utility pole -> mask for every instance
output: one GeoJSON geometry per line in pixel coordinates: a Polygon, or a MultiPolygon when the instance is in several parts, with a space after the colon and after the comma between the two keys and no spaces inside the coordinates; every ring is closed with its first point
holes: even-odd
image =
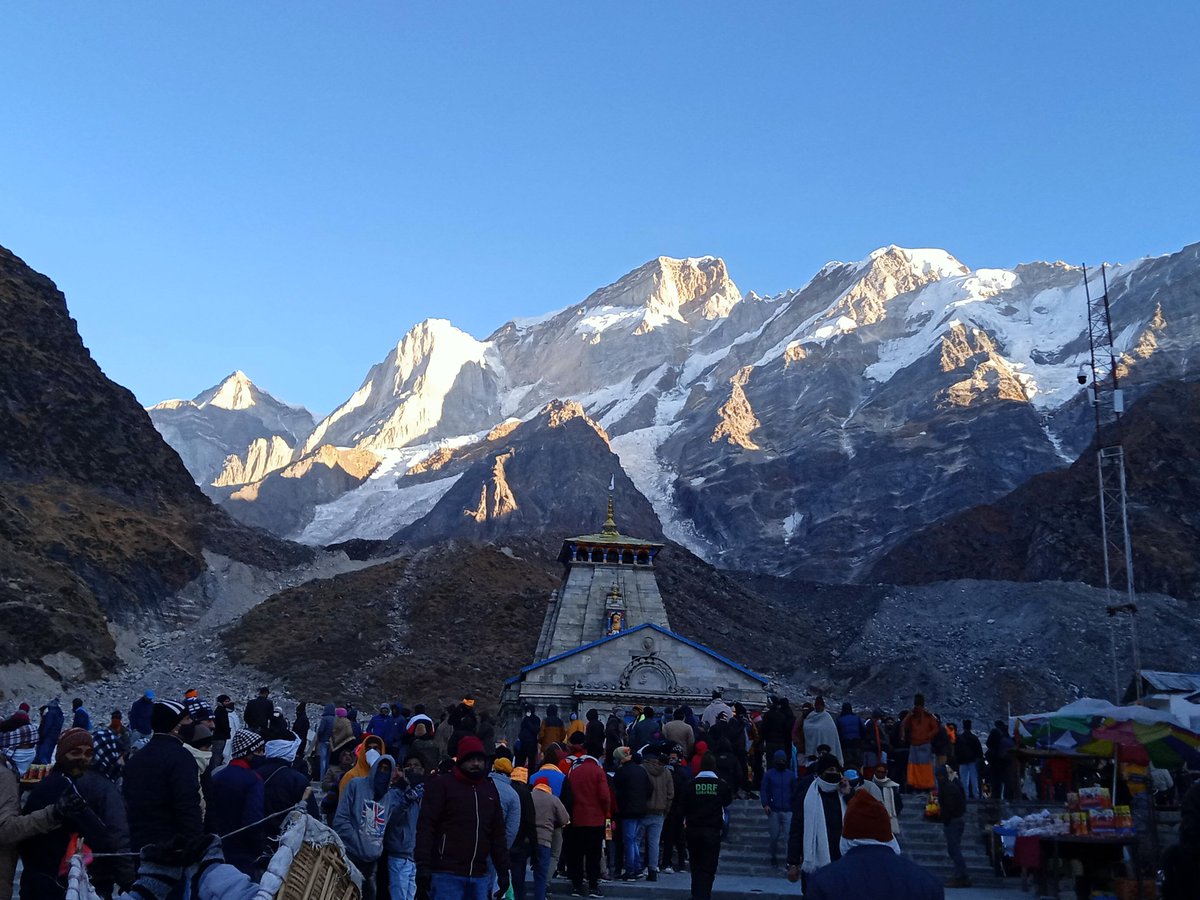
{"type": "MultiPolygon", "coordinates": [[[[1090,366],[1089,398],[1095,414],[1102,554],[1110,632],[1115,704],[1121,703],[1117,642],[1117,625],[1119,617],[1128,615],[1129,621],[1136,702],[1141,701],[1141,672],[1136,619],[1137,611],[1131,545],[1128,525],[1125,464],[1121,433],[1121,417],[1124,411],[1124,398],[1120,386],[1116,351],[1114,346],[1105,266],[1101,266],[1103,292],[1094,299],[1091,295],[1086,266],[1082,267],[1088,311],[1090,366]],[[1118,602],[1117,592],[1124,586],[1125,602],[1118,602]]],[[[1088,370],[1081,365],[1079,382],[1088,385],[1088,370]]]]}

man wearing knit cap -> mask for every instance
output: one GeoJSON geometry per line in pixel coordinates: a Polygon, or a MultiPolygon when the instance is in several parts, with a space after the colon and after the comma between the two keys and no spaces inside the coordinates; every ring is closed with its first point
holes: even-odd
{"type": "Polygon", "coordinates": [[[487,776],[487,758],[481,741],[473,734],[459,739],[455,767],[449,775],[426,782],[418,824],[414,856],[419,894],[432,891],[437,900],[485,900],[490,884],[487,874],[488,857],[496,871],[499,891],[506,892],[509,885],[509,860],[502,806],[496,786],[487,776]]]}
{"type": "MultiPolygon", "coordinates": [[[[53,806],[21,816],[19,797],[20,786],[17,768],[12,759],[14,749],[37,744],[37,731],[32,724],[22,724],[10,731],[0,732],[0,900],[11,900],[18,844],[37,835],[57,828],[67,810],[53,806]]],[[[63,804],[71,803],[77,810],[84,806],[83,801],[73,794],[64,794],[63,804]]]]}
{"type": "Polygon", "coordinates": [[[892,833],[889,814],[882,804],[864,791],[857,791],[846,806],[841,839],[841,859],[819,869],[809,876],[804,900],[841,900],[846,897],[861,900],[944,900],[944,889],[935,877],[910,860],[903,857],[892,833]]]}
{"type": "Polygon", "coordinates": [[[807,893],[807,881],[813,872],[840,859],[843,822],[849,785],[843,777],[841,767],[836,758],[827,752],[816,759],[813,769],[817,775],[799,798],[799,808],[794,808],[788,843],[788,880],[794,882],[804,877],[804,889],[807,893]]]}
{"type": "Polygon", "coordinates": [[[203,834],[198,768],[179,735],[179,728],[191,722],[180,702],[157,700],[151,714],[152,738],[126,763],[123,790],[128,813],[132,850],[139,850],[146,845],[168,841],[177,836],[187,841],[203,834]]]}
{"type": "Polygon", "coordinates": [[[208,806],[208,828],[214,833],[226,835],[244,828],[240,833],[223,839],[223,845],[226,861],[251,877],[257,876],[257,861],[265,848],[266,836],[264,824],[259,821],[264,817],[264,786],[262,780],[252,767],[252,758],[263,755],[265,740],[261,735],[248,729],[241,729],[234,734],[231,743],[231,762],[213,774],[211,796],[208,806]]]}
{"type": "MultiPolygon", "coordinates": [[[[93,738],[85,729],[72,727],[63,732],[58,741],[54,769],[30,793],[24,806],[29,814],[55,805],[64,809],[63,821],[58,828],[27,840],[20,847],[22,863],[21,896],[27,898],[63,896],[66,876],[60,875],[61,861],[68,852],[74,834],[80,835],[89,848],[99,853],[116,853],[128,850],[128,831],[119,793],[111,782],[88,771],[93,757],[93,738]]],[[[95,886],[109,893],[117,882],[126,888],[133,883],[134,871],[131,859],[103,858],[96,860],[89,872],[95,886]]]]}

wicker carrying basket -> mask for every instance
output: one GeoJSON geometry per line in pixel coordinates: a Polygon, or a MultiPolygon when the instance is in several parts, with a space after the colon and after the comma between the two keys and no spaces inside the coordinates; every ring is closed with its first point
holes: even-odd
{"type": "Polygon", "coordinates": [[[337,847],[330,845],[319,847],[306,843],[295,856],[275,900],[360,900],[360,892],[348,875],[343,858],[337,847]]]}

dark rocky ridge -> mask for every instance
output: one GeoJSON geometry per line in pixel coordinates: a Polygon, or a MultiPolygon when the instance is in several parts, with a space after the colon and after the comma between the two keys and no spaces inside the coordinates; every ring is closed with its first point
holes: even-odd
{"type": "MultiPolygon", "coordinates": [[[[872,571],[872,579],[890,583],[919,584],[969,577],[1013,581],[1082,581],[1100,587],[1104,583],[1097,490],[1095,443],[1068,469],[1039,475],[992,504],[977,506],[918,532],[894,548],[872,571]]],[[[1129,409],[1121,424],[1126,460],[1128,510],[1137,590],[1163,593],[1186,599],[1200,599],[1200,564],[1195,553],[1200,545],[1200,427],[1200,382],[1167,382],[1151,389],[1129,409]]]]}
{"type": "Polygon", "coordinates": [[[420,544],[448,539],[495,540],[508,535],[548,535],[556,552],[563,537],[596,532],[603,522],[605,500],[610,477],[615,481],[614,499],[621,533],[656,541],[663,540],[662,527],[653,508],[624,472],[603,431],[575,402],[553,401],[535,418],[512,427],[496,428],[486,440],[446,455],[421,473],[407,475],[404,479],[441,478],[461,471],[461,477],[426,515],[396,534],[393,538],[420,544]]]}
{"type": "Polygon", "coordinates": [[[165,599],[205,570],[204,549],[276,570],[311,558],[312,552],[239,527],[204,497],[174,451],[162,440],[131,393],[106,378],[83,344],[63,297],[51,280],[35,272],[9,251],[0,247],[0,602],[6,625],[0,635],[0,665],[24,661],[42,665],[53,678],[68,674],[96,677],[116,665],[115,647],[105,621],[160,612],[165,599]]]}

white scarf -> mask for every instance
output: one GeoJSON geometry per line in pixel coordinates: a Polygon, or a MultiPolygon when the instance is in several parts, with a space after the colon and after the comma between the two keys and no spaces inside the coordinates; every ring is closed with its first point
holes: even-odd
{"type": "Polygon", "coordinates": [[[901,855],[901,849],[895,837],[889,842],[882,842],[872,839],[863,838],[857,839],[849,839],[842,837],[839,843],[841,855],[844,857],[848,851],[856,847],[865,846],[880,846],[887,847],[893,850],[897,855],[901,855]]]}
{"type": "Polygon", "coordinates": [[[197,765],[200,774],[204,773],[208,767],[211,759],[212,754],[210,750],[200,750],[185,743],[183,746],[191,753],[197,765]]]}
{"type": "MultiPolygon", "coordinates": [[[[806,794],[803,804],[803,821],[804,825],[802,870],[810,873],[830,863],[831,859],[824,807],[821,794],[838,790],[839,783],[830,784],[818,777],[813,782],[806,794]]],[[[839,796],[841,811],[844,817],[846,803],[844,797],[839,796]]]]}

